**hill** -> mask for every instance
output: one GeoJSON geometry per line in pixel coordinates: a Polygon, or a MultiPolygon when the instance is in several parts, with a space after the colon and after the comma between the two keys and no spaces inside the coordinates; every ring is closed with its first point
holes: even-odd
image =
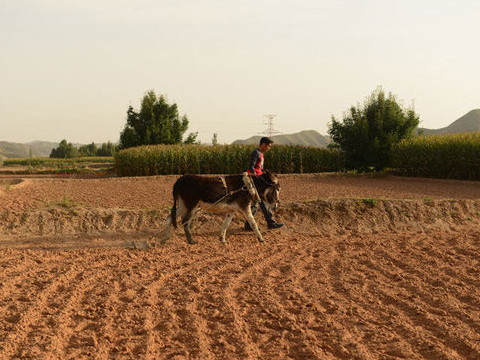
{"type": "MultiPolygon", "coordinates": [[[[330,143],[330,139],[326,136],[321,135],[321,134],[314,130],[307,130],[292,134],[278,135],[272,136],[272,140],[277,144],[292,145],[298,145],[320,147],[326,147],[330,143]]],[[[259,142],[262,136],[253,136],[249,138],[244,140],[237,140],[232,143],[237,145],[246,144],[253,144],[258,145],[259,142]]]]}
{"type": "MultiPolygon", "coordinates": [[[[19,143],[3,141],[0,141],[0,159],[11,158],[49,157],[53,148],[57,148],[60,144],[58,142],[38,141],[34,141],[26,143],[19,143]]],[[[78,148],[83,144],[74,143],[73,145],[78,148]]]]}
{"type": "Polygon", "coordinates": [[[38,141],[35,141],[31,142],[25,144],[29,146],[36,151],[46,157],[50,156],[52,149],[58,147],[59,143],[57,142],[38,141]]]}
{"type": "Polygon", "coordinates": [[[18,158],[41,157],[48,157],[50,154],[52,149],[58,146],[58,143],[52,142],[36,141],[28,143],[19,143],[3,141],[0,141],[0,158],[18,158]]]}
{"type": "Polygon", "coordinates": [[[475,132],[480,131],[480,109],[475,109],[470,111],[446,127],[438,129],[419,128],[419,132],[423,131],[423,134],[428,135],[448,134],[453,133],[462,133],[475,132]]]}

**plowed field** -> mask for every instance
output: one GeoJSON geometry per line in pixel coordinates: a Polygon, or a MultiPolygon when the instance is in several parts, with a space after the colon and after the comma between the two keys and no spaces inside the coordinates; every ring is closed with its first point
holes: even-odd
{"type": "Polygon", "coordinates": [[[285,175],[280,178],[282,203],[277,216],[286,226],[280,230],[268,231],[261,217],[256,216],[267,243],[259,244],[252,234],[241,230],[241,219],[234,220],[227,235],[228,245],[223,245],[217,240],[221,217],[200,214],[193,233],[198,245],[187,245],[181,229],[164,245],[157,244],[171,200],[170,190],[176,177],[83,179],[69,178],[0,178],[0,290],[0,359],[480,359],[480,184],[476,182],[359,176],[285,175]]]}

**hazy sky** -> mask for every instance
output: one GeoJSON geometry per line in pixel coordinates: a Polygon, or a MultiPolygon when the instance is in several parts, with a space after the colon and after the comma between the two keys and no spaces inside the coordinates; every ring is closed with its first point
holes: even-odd
{"type": "Polygon", "coordinates": [[[0,140],[22,142],[37,140],[59,141],[64,138],[79,143],[117,141],[124,126],[128,105],[139,110],[141,97],[151,88],[179,105],[180,114],[187,114],[191,123],[188,132],[198,131],[200,141],[209,143],[216,132],[220,144],[262,133],[265,129],[263,114],[276,113],[275,128],[284,134],[313,129],[325,134],[332,115],[338,118],[352,105],[360,103],[379,86],[395,94],[408,106],[414,104],[424,127],[437,128],[446,126],[470,110],[480,107],[480,0],[273,0],[0,0],[0,140]]]}

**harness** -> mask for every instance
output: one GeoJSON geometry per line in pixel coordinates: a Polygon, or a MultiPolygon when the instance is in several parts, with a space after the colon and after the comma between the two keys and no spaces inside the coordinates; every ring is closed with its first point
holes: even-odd
{"type": "Polygon", "coordinates": [[[266,180],[260,176],[257,178],[259,178],[266,184],[270,186],[276,188],[274,189],[279,189],[279,184],[277,183],[271,183],[266,180]]]}
{"type": "Polygon", "coordinates": [[[251,178],[248,174],[247,172],[244,172],[242,177],[243,183],[244,181],[244,186],[236,190],[230,191],[229,191],[224,176],[220,177],[220,179],[222,183],[225,190],[225,195],[223,196],[212,205],[214,205],[220,202],[226,198],[231,196],[239,192],[247,190],[253,198],[255,200],[260,200],[260,197],[254,183],[251,178]]]}
{"type": "Polygon", "coordinates": [[[245,185],[244,187],[246,187],[248,191],[255,201],[256,200],[260,200],[260,197],[254,183],[251,178],[246,171],[245,173],[242,173],[242,178],[245,185]]]}

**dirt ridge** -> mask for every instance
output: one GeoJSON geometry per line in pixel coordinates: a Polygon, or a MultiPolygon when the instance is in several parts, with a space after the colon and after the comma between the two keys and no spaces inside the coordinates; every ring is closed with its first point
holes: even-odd
{"type": "MultiPolygon", "coordinates": [[[[339,200],[320,200],[308,202],[284,204],[278,211],[278,216],[289,228],[308,227],[319,234],[335,234],[342,235],[346,233],[361,234],[410,230],[438,230],[454,228],[460,225],[480,224],[480,200],[409,200],[341,199],[339,200]]],[[[10,236],[17,237],[86,234],[130,233],[141,231],[163,231],[168,212],[164,210],[83,208],[68,209],[59,207],[55,208],[20,211],[6,210],[0,212],[0,237],[10,236]]],[[[215,226],[219,226],[220,216],[201,213],[196,219],[197,232],[206,227],[210,231],[215,231],[215,226]]],[[[241,221],[241,216],[237,216],[230,230],[237,228],[241,221]]],[[[259,219],[260,224],[264,219],[259,219]]]]}

